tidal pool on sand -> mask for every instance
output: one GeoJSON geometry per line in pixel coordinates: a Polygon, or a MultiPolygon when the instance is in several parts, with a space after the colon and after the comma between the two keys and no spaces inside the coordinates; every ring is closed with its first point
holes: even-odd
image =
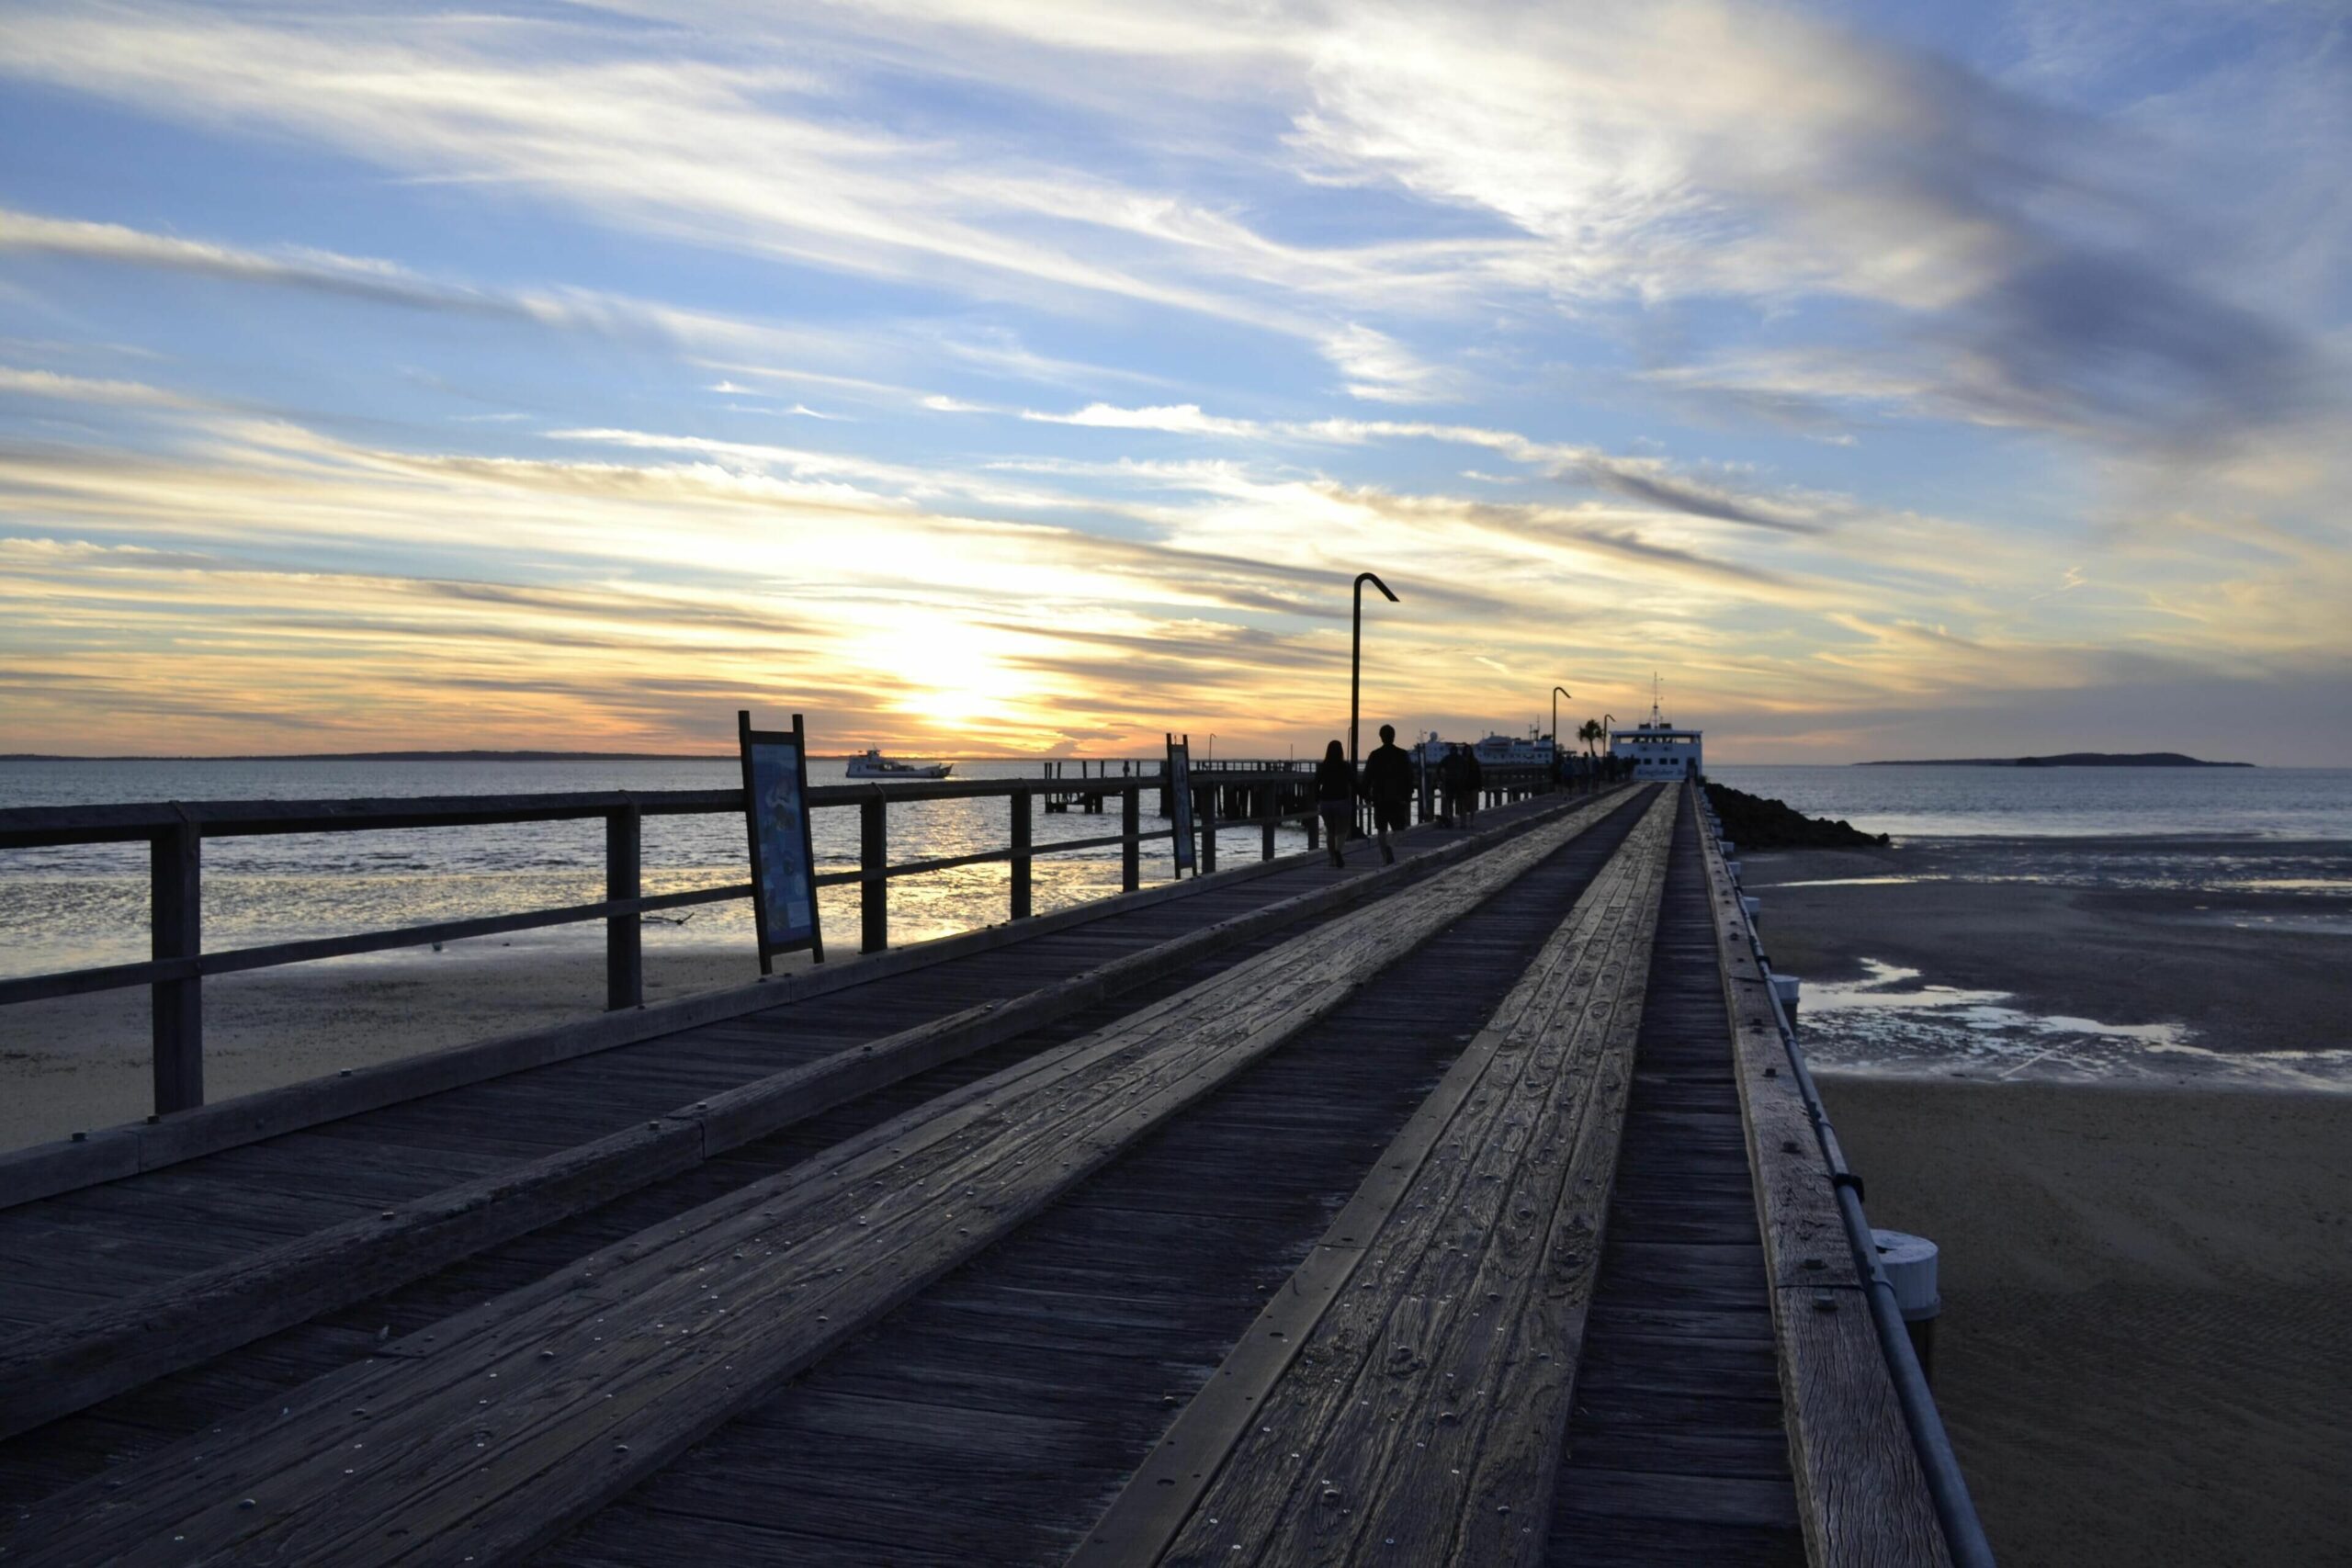
{"type": "Polygon", "coordinates": [[[2002,1078],[2019,1076],[2070,1079],[2161,1080],[2188,1075],[2294,1087],[2352,1089],[2352,1051],[2218,1052],[2197,1044],[2194,1031],[2178,1022],[2122,1023],[2027,1010],[2010,992],[1924,984],[1921,970],[1863,958],[1864,977],[1846,983],[1807,983],[1798,1016],[1801,1043],[1816,1066],[1845,1070],[2002,1078]]]}

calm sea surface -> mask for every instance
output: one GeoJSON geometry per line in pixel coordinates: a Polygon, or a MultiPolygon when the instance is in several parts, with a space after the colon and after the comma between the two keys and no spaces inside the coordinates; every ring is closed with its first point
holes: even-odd
{"type": "MultiPolygon", "coordinates": [[[[1717,769],[1722,781],[1898,838],[2108,836],[2220,840],[2214,861],[2291,881],[2312,840],[2352,843],[2352,770],[2015,770],[1931,768],[1757,767],[1717,769]]],[[[602,824],[577,823],[218,840],[205,845],[205,942],[210,949],[590,901],[602,896],[602,824]]],[[[310,798],[730,787],[740,777],[732,759],[702,762],[0,761],[0,807],[238,798],[310,798]]],[[[21,974],[146,956],[146,849],[131,845],[0,852],[0,973],[21,974]]],[[[644,832],[645,886],[653,894],[745,878],[744,828],[737,816],[649,818],[644,832]]],[[[891,888],[893,941],[915,941],[1004,919],[1008,873],[1001,863],[902,880],[891,888]]],[[[1007,836],[1004,801],[910,803],[890,811],[892,859],[930,858],[1000,848],[1007,836]]],[[[1041,911],[1117,890],[1118,852],[1112,847],[1038,859],[1035,897],[1041,911]]],[[[749,943],[750,907],[730,902],[690,910],[682,924],[648,922],[648,943],[749,943]]],[[[854,865],[856,813],[825,809],[815,814],[817,856],[827,870],[854,865]]],[[[1037,814],[1038,843],[1114,832],[1117,818],[1037,814]]],[[[854,941],[856,891],[834,887],[823,895],[823,922],[838,945],[854,941]]],[[[480,941],[591,945],[602,940],[599,925],[480,941]]],[[[967,778],[1036,777],[1035,762],[962,761],[956,774],[967,778]]],[[[1227,863],[1257,852],[1257,830],[1240,828],[1220,839],[1227,863]]],[[[1146,846],[1146,885],[1169,876],[1166,843],[1146,846]]],[[[842,762],[812,763],[811,784],[840,782],[842,762]]],[[[1277,849],[1303,849],[1304,836],[1285,829],[1277,849]]]]}
{"type": "Polygon", "coordinates": [[[1858,828],[1898,838],[2107,836],[2352,840],[2352,769],[2057,768],[1735,766],[1711,769],[1711,777],[1739,789],[1781,800],[1808,815],[1849,819],[1858,828]]]}

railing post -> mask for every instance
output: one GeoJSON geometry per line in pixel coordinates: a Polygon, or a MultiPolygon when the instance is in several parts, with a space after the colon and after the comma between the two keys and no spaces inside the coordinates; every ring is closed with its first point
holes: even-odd
{"type": "MultiPolygon", "coordinates": [[[[203,1104],[203,1021],[200,976],[154,983],[151,988],[153,1108],[158,1115],[192,1109],[203,1104]]],[[[151,841],[151,956],[156,960],[196,957],[201,953],[200,836],[191,822],[158,831],[151,841]]]]}
{"type": "Polygon", "coordinates": [[[1197,874],[1214,874],[1216,870],[1216,840],[1219,789],[1212,781],[1204,793],[1204,807],[1199,814],[1200,846],[1197,874]]]}
{"type": "Polygon", "coordinates": [[[1130,779],[1122,793],[1122,883],[1124,891],[1136,891],[1140,885],[1140,791],[1137,784],[1130,779]]]}
{"type": "Polygon", "coordinates": [[[883,951],[888,946],[888,878],[882,874],[888,868],[887,802],[878,793],[860,804],[861,929],[861,951],[868,953],[883,951]]]}
{"type": "MultiPolygon", "coordinates": [[[[640,915],[633,912],[606,918],[606,958],[607,1011],[639,1008],[643,1002],[642,938],[640,915]]],[[[606,898],[612,900],[633,899],[641,897],[641,812],[634,803],[605,814],[606,898]]]]}
{"type": "Polygon", "coordinates": [[[1280,784],[1275,784],[1269,789],[1266,795],[1261,823],[1261,860],[1270,861],[1275,857],[1278,816],[1282,804],[1280,784]]]}
{"type": "Polygon", "coordinates": [[[1016,920],[1027,919],[1032,915],[1033,871],[1031,792],[1023,789],[1011,795],[1011,838],[1010,919],[1016,920]]]}

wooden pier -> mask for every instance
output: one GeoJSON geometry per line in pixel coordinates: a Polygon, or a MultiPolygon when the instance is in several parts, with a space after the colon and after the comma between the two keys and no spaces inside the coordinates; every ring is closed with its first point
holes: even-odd
{"type": "MultiPolygon", "coordinates": [[[[1695,789],[1651,784],[1575,797],[1530,784],[1464,828],[1420,823],[1388,867],[1363,843],[1341,870],[1316,852],[1259,861],[933,943],[886,950],[768,982],[217,1104],[0,1159],[0,1563],[640,1564],[1977,1562],[1990,1561],[1867,1243],[1859,1194],[1773,998],[1735,879],[1695,789]]],[[[1102,785],[1134,840],[1147,774],[1017,785],[1016,850],[1032,794],[1102,785]]],[[[1269,823],[1292,806],[1264,770],[1241,775],[1269,823]]]]}

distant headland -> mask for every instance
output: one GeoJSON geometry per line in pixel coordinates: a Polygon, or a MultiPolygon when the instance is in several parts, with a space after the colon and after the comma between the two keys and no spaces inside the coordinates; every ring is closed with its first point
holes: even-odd
{"type": "Polygon", "coordinates": [[[1860,766],[1953,766],[2018,768],[2087,767],[2251,768],[2256,765],[2248,762],[2207,761],[2175,752],[2121,753],[2077,752],[2047,756],[1991,759],[1926,759],[1877,761],[1854,764],[1860,766]]]}

